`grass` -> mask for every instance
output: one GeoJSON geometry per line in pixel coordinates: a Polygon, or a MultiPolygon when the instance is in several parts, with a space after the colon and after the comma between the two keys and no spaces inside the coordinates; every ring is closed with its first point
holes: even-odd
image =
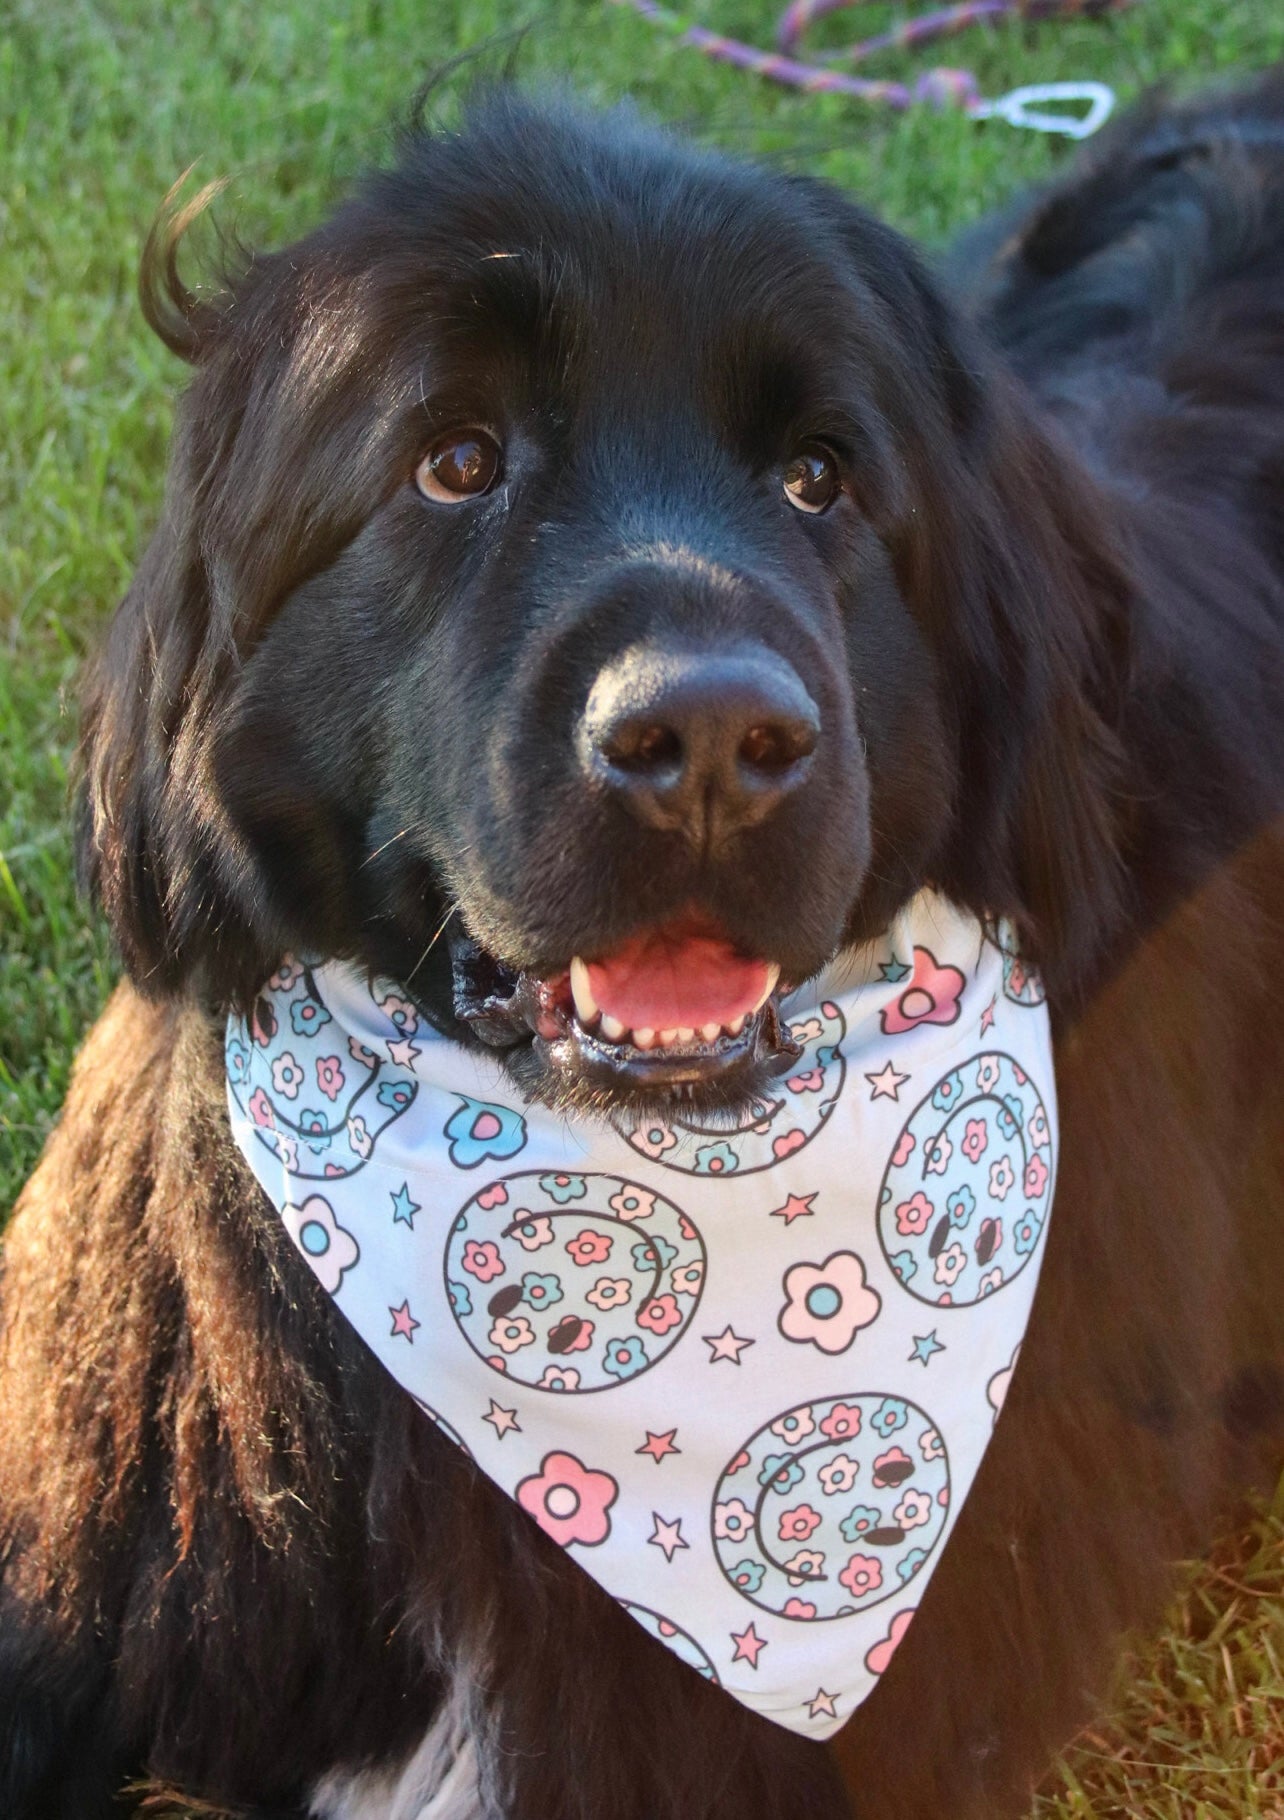
{"type": "MultiPolygon", "coordinates": [[[[810,169],[858,193],[904,229],[934,243],[1067,155],[1065,143],[919,108],[900,118],[830,97],[798,97],[701,59],[624,10],[580,0],[526,7],[512,0],[184,0],[9,0],[0,30],[0,131],[5,182],[0,192],[0,1219],[35,1160],[64,1094],[72,1051],[112,985],[114,965],[105,933],[74,896],[66,795],[77,668],[123,589],[158,509],[171,405],[183,371],[145,334],[133,295],[138,254],[151,212],[178,172],[198,160],[200,176],[231,175],[220,216],[249,240],[278,244],[313,222],[361,165],[384,154],[390,122],[434,64],[480,45],[492,70],[512,55],[526,80],[566,79],[599,102],[631,96],[645,108],[729,148],[810,169]]],[[[1284,1494],[1191,1571],[1165,1631],[1126,1663],[1111,1720],[1083,1736],[1035,1806],[1040,1820],[1284,1820],[1284,1494]]],[[[1162,78],[1180,84],[1284,56],[1284,16],[1275,0],[1145,0],[1119,19],[982,31],[919,56],[884,59],[879,72],[912,76],[935,60],[974,68],[987,95],[1027,81],[1098,77],[1128,96],[1162,78]]],[[[714,0],[691,11],[721,29],[766,43],[773,13],[761,0],[714,0]]],[[[817,30],[818,44],[840,45],[852,22],[836,16],[817,30]]],[[[881,6],[860,17],[862,33],[896,16],[881,6]]]]}

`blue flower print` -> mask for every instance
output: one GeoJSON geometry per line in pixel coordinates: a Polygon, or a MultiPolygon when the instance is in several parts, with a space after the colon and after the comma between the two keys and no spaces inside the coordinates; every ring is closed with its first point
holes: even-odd
{"type": "Polygon", "coordinates": [[[564,1173],[553,1173],[542,1176],[539,1181],[539,1188],[560,1206],[585,1198],[587,1191],[584,1176],[564,1173]]]}
{"type": "Polygon", "coordinates": [[[316,1001],[310,998],[291,1001],[290,1014],[292,1029],[297,1036],[313,1035],[331,1021],[330,1013],[316,1001]]]}
{"type": "Polygon", "coordinates": [[[658,1234],[633,1245],[631,1253],[635,1270],[643,1274],[667,1267],[678,1255],[676,1247],[658,1234]]]}
{"type": "Polygon", "coordinates": [[[885,1397],[877,1410],[871,1419],[873,1425],[884,1440],[907,1424],[908,1414],[905,1402],[899,1398],[885,1397]]]}
{"type": "Polygon", "coordinates": [[[997,1114],[997,1125],[1004,1139],[1012,1138],[1024,1123],[1024,1111],[1019,1097],[1014,1094],[1004,1095],[1003,1103],[997,1114]]]}
{"type": "Polygon", "coordinates": [[[897,1575],[903,1584],[907,1584],[918,1571],[927,1557],[927,1551],[920,1547],[916,1547],[909,1550],[896,1566],[897,1575]]]}
{"type": "Polygon", "coordinates": [[[305,1108],[299,1112],[298,1128],[309,1149],[316,1153],[329,1148],[331,1141],[326,1115],[322,1112],[305,1108]]]}
{"type": "Polygon", "coordinates": [[[758,1483],[782,1495],[804,1479],[804,1468],[789,1454],[772,1454],[764,1457],[758,1476],[758,1483]]]}
{"type": "Polygon", "coordinates": [[[623,1380],[631,1377],[644,1369],[649,1363],[643,1344],[637,1336],[631,1336],[625,1339],[615,1339],[608,1343],[603,1360],[603,1369],[609,1375],[623,1380]]]}
{"type": "Polygon", "coordinates": [[[956,1070],[941,1081],[931,1096],[931,1105],[941,1111],[950,1111],[962,1096],[963,1088],[961,1073],[956,1070]]]}
{"type": "Polygon", "coordinates": [[[226,1062],[228,1075],[233,1084],[243,1084],[248,1077],[249,1063],[249,1052],[247,1047],[239,1038],[229,1037],[226,1046],[226,1062]]]}
{"type": "Polygon", "coordinates": [[[730,1569],[730,1579],[742,1592],[755,1593],[761,1588],[766,1571],[764,1564],[746,1558],[730,1569]]]}
{"type": "Polygon", "coordinates": [[[737,1153],[728,1142],[723,1140],[698,1147],[695,1154],[695,1174],[722,1175],[733,1173],[740,1163],[737,1153]]]}
{"type": "Polygon", "coordinates": [[[890,1265],[901,1283],[907,1285],[917,1273],[918,1267],[917,1261],[911,1251],[904,1249],[889,1258],[890,1265]]]}
{"type": "Polygon", "coordinates": [[[452,1310],[456,1316],[462,1317],[471,1315],[474,1310],[468,1285],[448,1279],[447,1288],[452,1310]]]}
{"type": "Polygon", "coordinates": [[[563,1300],[563,1289],[557,1274],[541,1274],[527,1271],[522,1277],[522,1300],[534,1309],[540,1310],[563,1300]]]}
{"type": "Polygon", "coordinates": [[[975,1210],[976,1203],[974,1193],[965,1183],[953,1190],[947,1198],[947,1206],[951,1227],[960,1230],[967,1227],[975,1210]]]}
{"type": "MultiPolygon", "coordinates": [[[[522,1149],[526,1141],[525,1119],[506,1106],[484,1102],[459,1093],[460,1105],[446,1123],[442,1133],[449,1141],[450,1160],[458,1168],[471,1169],[490,1159],[508,1159],[522,1149]]],[[[381,1086],[378,1096],[383,1100],[385,1088],[381,1086]]]]}
{"type": "Polygon", "coordinates": [[[1028,1210],[1016,1224],[1013,1233],[1015,1250],[1019,1256],[1027,1256],[1037,1244],[1041,1229],[1041,1223],[1032,1210],[1028,1210]]]}
{"type": "Polygon", "coordinates": [[[839,1526],[842,1535],[847,1542],[856,1543],[866,1532],[879,1526],[881,1522],[881,1512],[874,1507],[858,1504],[843,1518],[839,1526]]]}
{"type": "Polygon", "coordinates": [[[416,1096],[417,1086],[407,1082],[394,1080],[385,1080],[379,1084],[376,1094],[377,1099],[380,1104],[391,1109],[397,1114],[404,1112],[416,1096]]]}

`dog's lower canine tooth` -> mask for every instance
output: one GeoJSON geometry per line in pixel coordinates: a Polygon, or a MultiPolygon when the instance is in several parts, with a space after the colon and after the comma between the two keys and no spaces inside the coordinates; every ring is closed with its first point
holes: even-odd
{"type": "Polygon", "coordinates": [[[601,1035],[607,1040],[613,1042],[620,1042],[627,1035],[627,1027],[608,1014],[602,1013],[600,1028],[601,1035]]]}
{"type": "Polygon", "coordinates": [[[571,989],[576,1012],[581,1022],[588,1025],[598,1014],[599,1008],[591,991],[587,965],[579,956],[572,958],[569,969],[571,989]]]}
{"type": "Polygon", "coordinates": [[[760,1010],[775,989],[780,977],[780,968],[778,964],[773,963],[769,966],[766,986],[760,997],[751,1009],[750,1016],[760,1010]]]}

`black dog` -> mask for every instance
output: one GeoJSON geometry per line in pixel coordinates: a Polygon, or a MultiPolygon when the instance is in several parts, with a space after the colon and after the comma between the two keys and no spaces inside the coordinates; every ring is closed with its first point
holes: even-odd
{"type": "Polygon", "coordinates": [[[284,253],[253,259],[213,304],[186,295],[162,234],[144,273],[150,320],[198,370],[181,412],[164,515],[91,683],[85,727],[84,863],[131,974],[87,1044],[65,1114],[7,1240],[0,1419],[0,1811],[13,1820],[93,1820],[127,1783],[261,1816],[522,1816],[522,1820],[981,1815],[1015,1812],[1106,1669],[1120,1627],[1152,1613],[1167,1558],[1198,1541],[1284,1417],[1281,729],[1284,694],[1284,82],[1221,102],[1139,115],[972,261],[969,323],[899,238],[826,188],[704,154],[633,123],[491,97],[452,135],[419,135],[322,228],[284,253]],[[1008,1410],[919,1618],[877,1691],[827,1750],[752,1716],[653,1642],[417,1411],[330,1309],[228,1139],[219,1033],[290,948],[354,957],[404,984],[440,1030],[497,1046],[524,1089],[564,1106],[746,1099],[772,1062],[776,996],[733,1032],[606,1032],[576,1009],[572,959],[700,936],[771,964],[785,986],[875,933],[926,882],[980,916],[1009,916],[1046,979],[1058,1020],[1063,1162],[1044,1278],[1008,1410]]]}

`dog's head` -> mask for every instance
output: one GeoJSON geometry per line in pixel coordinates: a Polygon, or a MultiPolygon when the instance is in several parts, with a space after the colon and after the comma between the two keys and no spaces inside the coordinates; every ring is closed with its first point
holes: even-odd
{"type": "Polygon", "coordinates": [[[284,253],[252,259],[217,304],[195,304],[174,276],[172,239],[153,244],[144,280],[153,322],[198,368],[181,410],[163,519],[115,623],[89,698],[85,743],[87,865],[141,988],[245,1004],[286,948],[354,957],[409,988],[439,1028],[499,1045],[526,1084],[548,1095],[747,1097],[788,1050],[775,1001],[930,881],[979,913],[1011,915],[1045,966],[1072,968],[1109,893],[1112,863],[1098,660],[1116,590],[1095,502],[1030,427],[989,357],[950,316],[907,246],[823,186],[706,155],[618,114],[598,119],[500,94],[474,107],[460,133],[416,136],[323,227],[284,253]]]}

